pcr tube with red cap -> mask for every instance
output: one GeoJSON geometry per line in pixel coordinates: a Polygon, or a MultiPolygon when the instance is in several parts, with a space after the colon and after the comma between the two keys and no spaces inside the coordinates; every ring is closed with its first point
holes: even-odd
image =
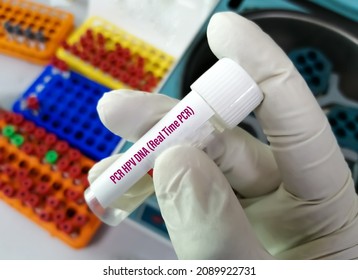
{"type": "MultiPolygon", "coordinates": [[[[235,62],[227,58],[222,58],[191,85],[191,92],[174,107],[140,139],[96,179],[85,192],[85,200],[93,212],[105,223],[113,226],[118,224],[131,213],[119,210],[118,205],[128,203],[125,199],[120,198],[126,195],[129,189],[153,168],[156,158],[166,149],[174,145],[187,144],[203,149],[213,139],[216,132],[221,132],[225,129],[233,129],[261,103],[263,95],[259,88],[251,77],[235,62]]],[[[133,211],[144,199],[142,199],[130,207],[133,211]]],[[[152,189],[146,197],[153,193],[152,189]]],[[[124,206],[128,210],[128,205],[124,206]]]]}

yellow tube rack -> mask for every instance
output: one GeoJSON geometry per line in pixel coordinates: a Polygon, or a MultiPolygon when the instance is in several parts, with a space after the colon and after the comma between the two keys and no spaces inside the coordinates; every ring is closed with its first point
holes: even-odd
{"type": "Polygon", "coordinates": [[[174,61],[173,57],[142,40],[121,29],[113,24],[99,17],[91,17],[72,33],[63,47],[59,48],[57,52],[58,57],[68,63],[71,68],[112,89],[129,88],[150,91],[156,88],[160,81],[165,77],[174,61]],[[134,81],[137,71],[139,73],[136,81],[134,81]],[[119,47],[123,52],[116,52],[119,47]],[[118,73],[122,71],[128,74],[118,73]],[[97,60],[97,64],[92,60],[97,60]],[[121,63],[117,61],[121,59],[121,63]]]}

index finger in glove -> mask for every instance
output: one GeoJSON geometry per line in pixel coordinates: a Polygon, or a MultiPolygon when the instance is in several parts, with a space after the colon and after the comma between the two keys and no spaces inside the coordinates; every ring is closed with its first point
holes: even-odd
{"type": "Polygon", "coordinates": [[[336,194],[349,180],[350,175],[348,167],[341,153],[326,117],[317,103],[305,82],[286,55],[274,42],[271,38],[252,22],[234,13],[227,12],[214,15],[209,24],[207,33],[210,48],[218,58],[227,57],[232,59],[240,64],[258,84],[264,93],[264,101],[256,111],[256,115],[269,141],[287,190],[296,196],[309,200],[322,199],[336,194]]]}
{"type": "Polygon", "coordinates": [[[114,133],[132,142],[136,141],[148,131],[152,127],[173,107],[179,102],[177,100],[161,94],[153,94],[145,92],[126,90],[118,90],[106,93],[105,93],[98,103],[97,110],[102,123],[110,130],[114,133]]]}
{"type": "MultiPolygon", "coordinates": [[[[207,153],[219,166],[233,187],[244,197],[253,197],[268,193],[277,188],[280,182],[280,178],[275,161],[268,147],[238,127],[231,131],[226,131],[206,147],[207,153]]],[[[138,140],[144,134],[178,103],[178,101],[162,94],[152,94],[141,92],[126,90],[120,90],[107,93],[100,99],[97,108],[100,117],[104,125],[114,133],[119,135],[133,142],[138,140]]]]}

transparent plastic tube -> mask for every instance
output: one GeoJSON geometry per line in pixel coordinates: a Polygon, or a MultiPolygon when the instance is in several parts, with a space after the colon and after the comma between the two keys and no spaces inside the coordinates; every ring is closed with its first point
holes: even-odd
{"type": "Polygon", "coordinates": [[[229,59],[225,58],[220,60],[199,78],[191,87],[192,91],[174,107],[155,125],[114,163],[97,178],[85,192],[85,200],[93,212],[104,222],[110,225],[117,225],[148,197],[154,191],[148,185],[139,191],[138,200],[132,198],[130,205],[125,205],[129,200],[125,198],[130,196],[130,188],[151,170],[157,157],[166,149],[172,146],[180,144],[189,144],[202,149],[213,137],[213,131],[222,131],[226,128],[231,129],[239,123],[262,102],[263,96],[258,87],[249,75],[236,63],[229,59]]]}

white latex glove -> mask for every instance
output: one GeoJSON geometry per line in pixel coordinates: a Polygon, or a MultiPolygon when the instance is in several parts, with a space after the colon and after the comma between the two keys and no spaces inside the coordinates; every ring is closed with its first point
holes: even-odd
{"type": "MultiPolygon", "coordinates": [[[[207,30],[210,48],[218,58],[227,57],[236,61],[253,77],[264,93],[264,100],[255,113],[270,143],[269,148],[239,128],[224,133],[204,152],[192,147],[182,146],[172,147],[161,154],[155,162],[153,182],[158,201],[174,247],[179,258],[184,259],[349,259],[358,258],[358,202],[349,169],[342,155],[326,118],[304,81],[281,49],[253,23],[233,13],[220,13],[213,16],[207,30]]],[[[115,91],[104,95],[97,106],[102,121],[110,130],[131,141],[135,141],[154,125],[177,102],[167,96],[127,91],[115,91]]],[[[89,180],[92,181],[115,159],[111,158],[96,165],[90,172],[89,180]]]]}

